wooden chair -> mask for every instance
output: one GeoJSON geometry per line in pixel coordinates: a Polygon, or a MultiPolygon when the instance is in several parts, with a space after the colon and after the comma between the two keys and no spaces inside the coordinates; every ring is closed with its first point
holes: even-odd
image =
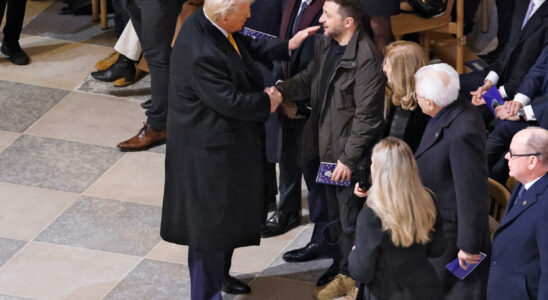
{"type": "Polygon", "coordinates": [[[466,44],[466,38],[463,34],[463,27],[464,23],[463,19],[464,11],[463,5],[464,0],[446,0],[446,9],[443,14],[427,19],[422,18],[414,14],[407,14],[403,13],[391,17],[392,32],[396,40],[400,40],[405,34],[415,33],[419,33],[420,39],[420,44],[430,53],[430,33],[442,33],[456,35],[456,57],[455,68],[459,73],[463,73],[464,69],[464,47],[466,44]],[[451,14],[455,1],[456,1],[457,17],[456,23],[451,21],[451,14]]]}
{"type": "Polygon", "coordinates": [[[506,182],[506,188],[511,192],[513,191],[515,186],[517,182],[515,178],[511,177],[509,177],[506,182]]]}
{"type": "Polygon", "coordinates": [[[107,14],[107,0],[92,0],[92,17],[93,21],[99,21],[99,17],[98,15],[100,9],[100,13],[101,29],[103,29],[104,30],[108,28],[107,21],[108,21],[107,14]]]}
{"type": "Polygon", "coordinates": [[[501,221],[505,211],[507,203],[510,197],[510,194],[506,188],[495,180],[488,178],[489,198],[488,196],[489,218],[489,228],[491,239],[492,239],[497,228],[501,221]]]}
{"type": "Polygon", "coordinates": [[[510,197],[510,192],[502,185],[489,177],[488,181],[489,191],[489,197],[488,201],[489,207],[489,214],[499,222],[501,221],[505,211],[507,203],[510,197]]]}

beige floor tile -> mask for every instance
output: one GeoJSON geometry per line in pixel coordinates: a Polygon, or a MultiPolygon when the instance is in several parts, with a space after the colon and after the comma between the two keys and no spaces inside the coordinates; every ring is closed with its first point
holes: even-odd
{"type": "Polygon", "coordinates": [[[242,295],[234,298],[238,300],[277,300],[281,299],[288,300],[302,300],[313,299],[313,292],[315,285],[312,283],[307,282],[290,280],[277,277],[256,277],[251,283],[252,292],[247,295],[242,295]]]}
{"type": "Polygon", "coordinates": [[[120,200],[160,206],[162,205],[164,182],[164,169],[165,155],[161,154],[144,152],[135,152],[133,153],[128,153],[90,187],[84,194],[101,198],[120,200]]]}
{"type": "Polygon", "coordinates": [[[65,41],[37,36],[22,35],[20,41],[21,46],[31,58],[31,64],[24,66],[13,65],[8,59],[0,59],[0,80],[24,83],[68,90],[72,90],[82,83],[87,76],[94,70],[94,64],[112,52],[112,48],[102,46],[65,41]]]}
{"type": "Polygon", "coordinates": [[[38,299],[99,299],[117,284],[139,261],[138,257],[70,247],[41,243],[31,242],[18,253],[5,265],[0,270],[0,293],[23,297],[38,299]]]}
{"type": "MultiPolygon", "coordinates": [[[[304,224],[280,236],[269,238],[262,238],[260,246],[252,246],[235,249],[232,261],[231,271],[241,273],[254,274],[262,272],[287,246],[304,228],[304,224]]],[[[149,258],[164,261],[187,264],[188,255],[187,257],[188,247],[176,245],[162,241],[146,256],[149,258]]]]}
{"type": "Polygon", "coordinates": [[[111,97],[72,92],[62,100],[38,121],[26,131],[26,133],[40,136],[81,142],[111,147],[115,147],[121,141],[131,137],[136,134],[142,125],[143,120],[145,119],[144,110],[140,108],[138,103],[111,97]]]}
{"type": "Polygon", "coordinates": [[[19,133],[4,131],[0,130],[0,152],[1,152],[11,145],[20,135],[19,133]]]}
{"type": "Polygon", "coordinates": [[[40,188],[6,183],[0,182],[0,212],[0,236],[2,237],[28,241],[32,239],[61,213],[75,201],[78,196],[77,194],[63,192],[40,188]]]}
{"type": "Polygon", "coordinates": [[[26,9],[25,12],[24,25],[28,24],[35,17],[56,1],[52,0],[43,0],[41,1],[27,1],[26,9]]]}

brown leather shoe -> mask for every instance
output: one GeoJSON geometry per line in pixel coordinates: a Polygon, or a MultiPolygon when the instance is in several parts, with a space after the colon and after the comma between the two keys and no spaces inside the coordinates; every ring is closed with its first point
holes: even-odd
{"type": "Polygon", "coordinates": [[[145,123],[143,127],[138,134],[128,140],[121,142],[116,146],[122,151],[135,151],[146,150],[153,146],[157,145],[165,141],[167,134],[167,130],[157,131],[151,128],[150,125],[145,123]]]}

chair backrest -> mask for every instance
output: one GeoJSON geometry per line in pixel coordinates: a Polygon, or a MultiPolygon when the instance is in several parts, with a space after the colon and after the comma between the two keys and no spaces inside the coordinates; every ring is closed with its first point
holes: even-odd
{"type": "Polygon", "coordinates": [[[509,191],[502,185],[496,181],[488,177],[489,196],[488,201],[489,209],[489,213],[496,221],[500,223],[504,214],[510,195],[509,191]]]}
{"type": "Polygon", "coordinates": [[[515,178],[513,177],[509,177],[506,182],[506,187],[510,192],[513,191],[514,188],[517,182],[515,178]]]}

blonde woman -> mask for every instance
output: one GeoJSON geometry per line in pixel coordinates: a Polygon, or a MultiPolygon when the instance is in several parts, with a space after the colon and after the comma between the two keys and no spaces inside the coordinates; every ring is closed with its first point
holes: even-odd
{"type": "MultiPolygon", "coordinates": [[[[417,165],[410,148],[404,141],[389,136],[377,144],[373,149],[371,169],[372,186],[367,193],[367,202],[358,217],[354,250],[349,254],[349,270],[352,277],[361,284],[357,299],[379,299],[386,300],[407,299],[434,300],[443,299],[442,286],[428,258],[441,256],[445,249],[445,241],[442,226],[442,220],[438,216],[435,204],[430,193],[422,184],[419,178],[417,165]]],[[[365,192],[356,185],[355,194],[360,197],[366,197],[365,192]]]]}
{"type": "Polygon", "coordinates": [[[392,105],[388,118],[387,135],[396,137],[405,141],[411,148],[413,152],[417,149],[427,123],[430,117],[423,113],[418,107],[417,100],[413,98],[415,88],[414,75],[418,69],[428,64],[428,56],[421,46],[415,43],[407,41],[396,41],[386,46],[384,51],[385,57],[383,63],[383,70],[387,77],[389,86],[392,91],[392,105]]]}

